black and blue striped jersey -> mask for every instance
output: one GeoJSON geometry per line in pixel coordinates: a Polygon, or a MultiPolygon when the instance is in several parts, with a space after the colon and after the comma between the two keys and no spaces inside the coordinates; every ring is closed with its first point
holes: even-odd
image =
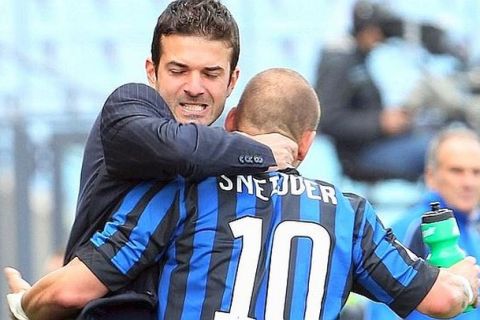
{"type": "Polygon", "coordinates": [[[401,316],[407,315],[420,303],[432,286],[439,271],[417,258],[397,242],[390,230],[384,228],[368,201],[354,194],[344,194],[328,183],[301,177],[295,170],[284,172],[209,178],[195,185],[180,178],[169,183],[144,182],[132,189],[118,206],[105,228],[93,236],[86,250],[80,251],[79,257],[110,290],[118,290],[152,264],[160,264],[158,295],[158,319],[269,319],[336,319],[351,291],[387,304],[401,316]]]}

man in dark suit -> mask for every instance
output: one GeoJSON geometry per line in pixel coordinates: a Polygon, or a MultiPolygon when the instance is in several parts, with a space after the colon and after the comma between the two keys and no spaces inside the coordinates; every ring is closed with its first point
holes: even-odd
{"type": "Polygon", "coordinates": [[[123,195],[143,179],[156,179],[167,180],[179,175],[196,180],[221,174],[239,174],[247,172],[261,172],[273,167],[284,168],[292,161],[297,147],[294,142],[278,134],[273,134],[251,137],[237,133],[227,133],[223,129],[207,127],[222,114],[226,99],[233,90],[239,75],[237,65],[240,49],[238,27],[229,10],[217,1],[209,0],[179,0],[171,3],[160,16],[154,31],[150,57],[146,62],[146,70],[150,86],[132,83],[121,86],[109,96],[88,137],[83,160],[76,217],[66,249],[65,263],[71,260],[77,247],[88,239],[98,226],[103,225],[104,219],[123,195]]]}

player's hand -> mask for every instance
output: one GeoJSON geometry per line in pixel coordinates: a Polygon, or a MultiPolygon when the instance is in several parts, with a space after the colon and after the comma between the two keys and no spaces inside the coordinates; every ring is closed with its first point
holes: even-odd
{"type": "MultiPolygon", "coordinates": [[[[10,267],[6,267],[5,269],[4,267],[4,275],[7,281],[7,283],[9,287],[9,293],[13,294],[28,290],[32,287],[31,286],[28,282],[23,279],[20,272],[14,268],[10,267]]],[[[9,315],[10,319],[15,320],[17,319],[9,309],[9,315]]],[[[7,298],[8,300],[8,296],[7,294],[7,298]]],[[[10,302],[9,300],[9,304],[10,306],[10,302]]]]}
{"type": "Polygon", "coordinates": [[[472,305],[476,306],[478,302],[478,292],[480,285],[480,266],[476,262],[476,258],[469,256],[447,269],[453,273],[461,276],[467,279],[471,286],[473,291],[474,297],[472,305]]]}
{"type": "Polygon", "coordinates": [[[294,167],[297,160],[298,150],[298,146],[296,142],[289,138],[285,136],[278,133],[271,133],[269,134],[262,134],[249,137],[261,143],[267,145],[271,149],[277,165],[274,167],[270,167],[269,170],[279,170],[284,169],[290,167],[294,167]]]}
{"type": "Polygon", "coordinates": [[[4,267],[4,275],[7,281],[7,283],[9,287],[10,293],[15,293],[28,290],[32,287],[31,286],[28,282],[23,279],[20,272],[14,268],[10,267],[6,267],[5,269],[4,267]]]}

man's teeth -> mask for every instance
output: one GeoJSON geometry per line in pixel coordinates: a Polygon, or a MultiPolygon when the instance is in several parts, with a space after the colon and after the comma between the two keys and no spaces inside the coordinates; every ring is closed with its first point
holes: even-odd
{"type": "Polygon", "coordinates": [[[203,111],[206,107],[205,105],[191,104],[181,104],[182,108],[188,111],[197,112],[203,111]]]}

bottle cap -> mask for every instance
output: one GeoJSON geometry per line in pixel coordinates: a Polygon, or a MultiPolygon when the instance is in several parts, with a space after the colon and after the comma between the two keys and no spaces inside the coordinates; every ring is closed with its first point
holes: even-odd
{"type": "Polygon", "coordinates": [[[434,202],[430,203],[432,210],[432,211],[427,212],[423,215],[422,216],[422,223],[432,223],[446,220],[450,218],[453,218],[453,214],[452,210],[448,209],[440,209],[439,206],[440,206],[438,202],[434,202]]]}

